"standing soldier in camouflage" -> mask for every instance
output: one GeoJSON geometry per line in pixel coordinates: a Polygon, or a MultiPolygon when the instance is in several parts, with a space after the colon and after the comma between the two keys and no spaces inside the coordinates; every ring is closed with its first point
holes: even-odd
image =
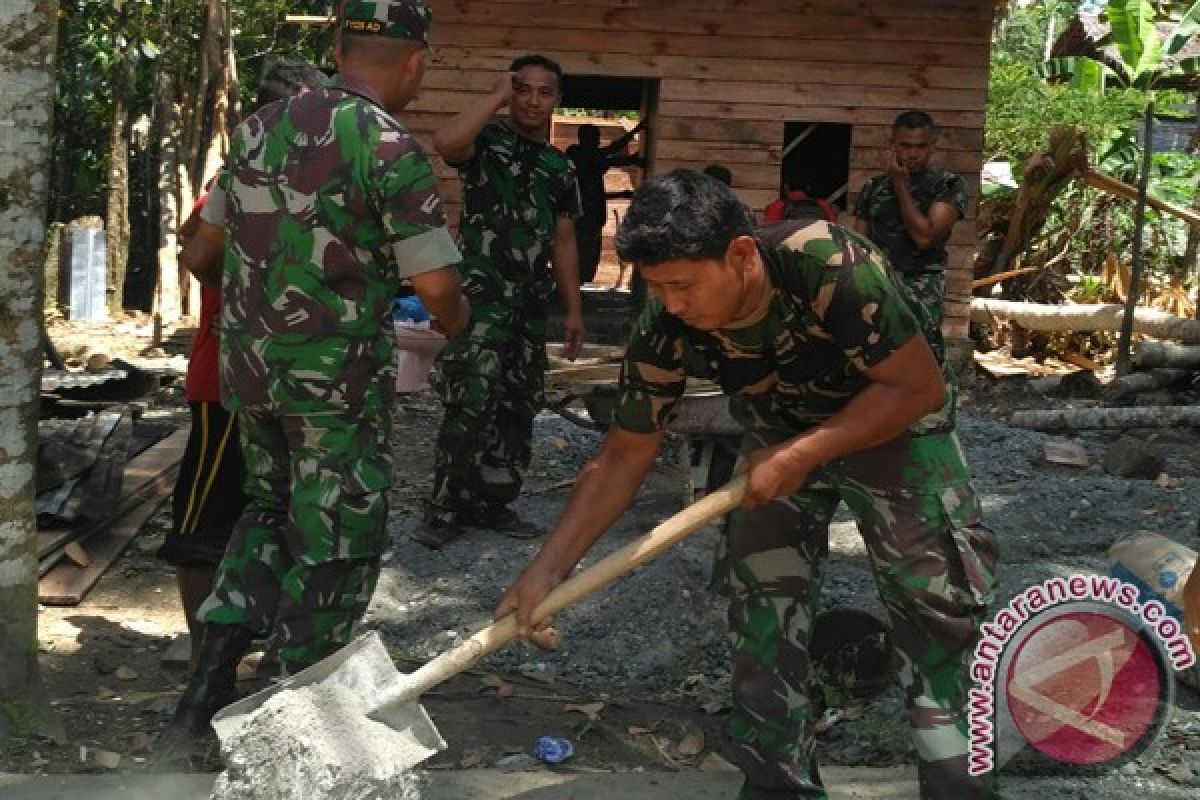
{"type": "Polygon", "coordinates": [[[946,245],[955,223],[965,215],[967,198],[965,181],[960,175],[929,164],[935,149],[937,132],[932,118],[923,111],[906,111],[894,120],[892,132],[892,160],[887,173],[874,176],[864,184],[855,209],[855,231],[867,236],[885,252],[891,265],[929,313],[932,323],[930,344],[940,361],[944,358],[944,344],[941,332],[947,261],[946,245]]]}
{"type": "Polygon", "coordinates": [[[966,709],[969,659],[994,589],[993,535],[980,524],[980,506],[953,433],[914,434],[909,426],[942,403],[945,385],[921,330],[920,309],[899,289],[879,252],[854,232],[826,222],[785,222],[759,231],[735,195],[717,181],[694,172],[676,171],[649,181],[637,191],[617,235],[618,253],[642,272],[652,296],[629,339],[612,426],[598,454],[583,469],[561,518],[537,556],[502,598],[497,614],[516,611],[523,636],[531,635],[531,613],[632,501],[653,463],[688,376],[714,380],[729,394],[731,411],[747,428],[742,449],[749,476],[743,508],[734,515],[723,543],[722,566],[731,597],[729,620],[734,648],[732,730],[745,780],[739,800],[827,797],[814,762],[808,642],[828,549],[828,523],[842,501],[858,519],[898,653],[918,752],[920,789],[923,800],[969,800],[992,796],[991,781],[968,776],[966,709]]]}
{"type": "Polygon", "coordinates": [[[574,225],[581,212],[575,173],[567,157],[547,141],[553,111],[561,99],[563,74],[558,64],[540,55],[517,58],[485,98],[450,121],[434,135],[434,147],[459,174],[462,185],[462,212],[459,236],[463,256],[463,282],[473,310],[470,331],[443,350],[431,381],[445,408],[438,437],[433,491],[423,524],[411,536],[430,548],[440,548],[469,526],[501,531],[520,538],[542,533],[508,507],[517,497],[532,454],[532,422],[543,401],[547,310],[556,285],[565,310],[565,355],[572,360],[581,348],[584,333],[579,290],[578,255],[574,225]],[[495,122],[495,113],[507,106],[509,117],[495,122]]]}
{"type": "Polygon", "coordinates": [[[373,592],[386,539],[387,493],[391,482],[390,421],[394,357],[389,308],[402,279],[407,278],[449,336],[464,330],[470,313],[455,268],[461,258],[447,229],[431,165],[410,133],[393,117],[416,95],[423,75],[430,13],[418,0],[347,0],[340,14],[335,55],[340,73],[329,88],[270,104],[244,121],[234,133],[225,168],[205,208],[206,220],[227,228],[220,335],[220,376],[224,404],[239,416],[249,500],[219,568],[215,588],[198,613],[205,624],[198,662],[162,743],[165,753],[184,751],[207,730],[213,713],[234,698],[235,666],[254,637],[274,628],[282,667],[292,673],[328,655],[348,641],[373,592]]]}

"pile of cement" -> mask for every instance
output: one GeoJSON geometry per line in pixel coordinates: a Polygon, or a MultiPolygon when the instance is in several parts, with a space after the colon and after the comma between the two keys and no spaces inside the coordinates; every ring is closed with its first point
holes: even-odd
{"type": "Polygon", "coordinates": [[[396,768],[398,763],[418,763],[426,750],[411,758],[404,752],[405,738],[389,727],[368,718],[361,693],[342,686],[316,685],[279,692],[251,715],[241,729],[221,743],[226,770],[217,779],[210,800],[420,800],[424,781],[417,773],[396,768]]]}

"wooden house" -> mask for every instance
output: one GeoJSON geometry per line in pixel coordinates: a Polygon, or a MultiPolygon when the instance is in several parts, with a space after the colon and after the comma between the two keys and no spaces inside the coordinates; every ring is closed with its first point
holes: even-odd
{"type": "MultiPolygon", "coordinates": [[[[736,192],[758,212],[777,196],[784,176],[803,176],[819,194],[836,197],[850,209],[864,180],[886,167],[891,123],[899,112],[916,107],[932,114],[942,131],[935,162],[966,175],[971,192],[968,215],[953,232],[947,311],[947,337],[961,340],[966,336],[989,61],[995,3],[982,0],[476,0],[427,0],[434,13],[433,48],[422,92],[402,118],[425,141],[440,124],[491,88],[496,76],[516,56],[536,51],[557,60],[568,74],[563,106],[598,111],[631,111],[654,120],[643,141],[651,175],[678,167],[701,168],[716,161],[731,168],[736,192]]],[[[456,216],[459,190],[452,170],[439,163],[445,198],[456,216]]]]}

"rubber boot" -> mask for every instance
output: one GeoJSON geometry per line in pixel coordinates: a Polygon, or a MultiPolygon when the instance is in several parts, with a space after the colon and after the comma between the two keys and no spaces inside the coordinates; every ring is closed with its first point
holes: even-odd
{"type": "Polygon", "coordinates": [[[185,761],[208,750],[203,741],[208,733],[211,719],[216,712],[236,699],[235,683],[238,663],[248,651],[254,638],[254,631],[238,626],[208,624],[203,627],[203,635],[195,669],[170,721],[159,739],[157,762],[162,763],[185,761]]]}

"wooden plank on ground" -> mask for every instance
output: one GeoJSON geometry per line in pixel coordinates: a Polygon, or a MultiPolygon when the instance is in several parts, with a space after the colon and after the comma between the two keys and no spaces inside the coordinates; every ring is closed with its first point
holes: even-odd
{"type": "Polygon", "coordinates": [[[39,602],[46,605],[77,605],[137,535],[141,528],[158,510],[171,495],[178,464],[159,473],[152,481],[153,490],[149,497],[110,527],[88,538],[88,565],[82,568],[71,562],[62,562],[54,567],[39,581],[38,592],[39,602]]]}
{"type": "Polygon", "coordinates": [[[148,517],[154,513],[171,493],[180,460],[186,446],[189,430],[185,428],[171,434],[126,463],[121,496],[114,504],[111,515],[99,522],[82,529],[61,533],[39,534],[39,600],[48,604],[73,605],[80,600],[57,602],[42,598],[44,585],[47,598],[55,596],[70,598],[78,586],[80,599],[122,551],[148,517]],[[68,562],[59,563],[71,543],[85,540],[88,564],[84,567],[68,562]],[[144,508],[149,509],[126,539],[110,541],[115,533],[140,516],[144,508]],[[119,548],[109,558],[108,551],[119,544],[119,548]]]}
{"type": "Polygon", "coordinates": [[[61,559],[66,544],[89,537],[138,504],[151,488],[150,484],[166,469],[178,463],[186,446],[189,430],[185,428],[171,434],[137,455],[126,464],[123,473],[121,494],[107,515],[95,522],[68,530],[38,531],[36,543],[42,576],[61,559]]]}

